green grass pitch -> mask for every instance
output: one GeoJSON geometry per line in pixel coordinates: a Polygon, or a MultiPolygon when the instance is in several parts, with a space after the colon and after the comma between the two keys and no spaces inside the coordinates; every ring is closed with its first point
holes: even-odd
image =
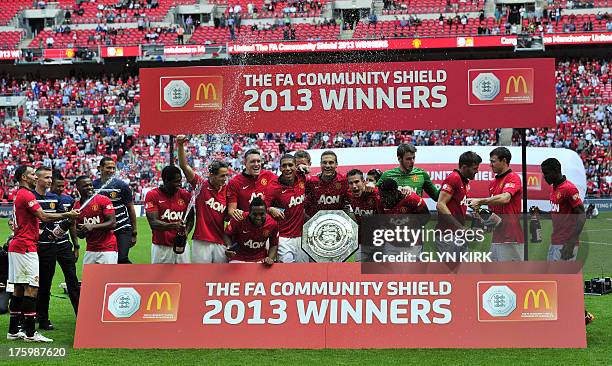
{"type": "MultiPolygon", "coordinates": [[[[585,297],[586,308],[597,316],[595,321],[587,327],[588,349],[471,349],[401,349],[379,350],[121,350],[72,350],[75,320],[69,301],[59,286],[64,277],[58,265],[53,283],[50,310],[50,318],[57,329],[43,333],[56,341],[44,347],[67,347],[67,356],[62,358],[29,359],[9,360],[7,348],[29,346],[22,342],[0,341],[0,365],[9,362],[17,364],[71,365],[126,364],[166,365],[173,361],[182,364],[303,364],[320,363],[345,365],[360,364],[394,364],[437,365],[443,363],[462,365],[597,365],[611,365],[612,345],[612,295],[598,297],[594,296],[585,297]]],[[[612,213],[607,213],[594,220],[589,220],[583,233],[579,257],[585,260],[584,277],[589,278],[602,275],[612,275],[612,239],[612,213]]],[[[149,263],[151,234],[145,218],[139,218],[139,241],[129,254],[134,263],[149,263]]],[[[530,259],[545,259],[547,250],[547,244],[530,244],[530,259]]],[[[4,240],[9,233],[5,218],[0,223],[0,239],[4,240]]],[[[0,330],[8,329],[8,315],[0,316],[0,330]]],[[[550,221],[543,221],[545,239],[550,236],[550,221]]],[[[80,278],[84,245],[77,268],[80,278]]]]}

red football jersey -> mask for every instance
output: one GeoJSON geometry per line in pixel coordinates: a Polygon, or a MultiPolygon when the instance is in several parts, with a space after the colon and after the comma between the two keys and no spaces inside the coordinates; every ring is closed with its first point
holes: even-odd
{"type": "MultiPolygon", "coordinates": [[[[186,210],[191,196],[189,192],[183,189],[179,189],[173,196],[169,196],[160,189],[156,188],[147,193],[145,200],[145,212],[158,212],[159,220],[168,223],[181,221],[185,219],[186,210]]],[[[159,245],[173,246],[175,238],[177,234],[177,230],[168,230],[166,231],[152,230],[152,243],[159,245]]]]}
{"type": "Polygon", "coordinates": [[[572,213],[572,209],[583,204],[577,188],[573,183],[566,179],[566,180],[557,186],[554,186],[550,194],[551,214],[553,229],[551,240],[551,244],[556,245],[565,245],[576,228],[577,215],[572,213]]]}
{"type": "Polygon", "coordinates": [[[27,252],[37,252],[37,243],[39,239],[39,220],[34,214],[40,207],[33,192],[26,188],[19,188],[16,194],[13,204],[13,215],[12,213],[14,235],[9,244],[8,252],[14,252],[23,254],[27,252]]]}
{"type": "MultiPolygon", "coordinates": [[[[105,222],[105,215],[114,214],[115,210],[111,201],[108,197],[98,194],[92,199],[92,200],[80,213],[76,224],[82,224],[86,223],[95,224],[99,224],[105,222]]],[[[86,250],[92,252],[118,251],[116,238],[112,229],[107,230],[94,230],[87,233],[86,238],[87,246],[86,250]]],[[[81,202],[77,201],[74,206],[75,210],[81,208],[81,202]]]]}
{"type": "MultiPolygon", "coordinates": [[[[465,218],[467,210],[467,199],[470,188],[469,181],[462,176],[458,170],[454,170],[451,174],[449,174],[443,182],[441,190],[451,195],[451,199],[447,203],[447,207],[452,215],[460,224],[465,225],[465,218]]],[[[438,222],[437,229],[444,230],[453,228],[447,224],[439,221],[438,222]]]]}
{"type": "Polygon", "coordinates": [[[195,230],[193,235],[193,239],[215,243],[223,245],[224,220],[227,212],[227,185],[223,185],[219,190],[214,189],[206,179],[196,174],[194,181],[191,185],[195,188],[196,184],[203,183],[200,193],[196,199],[196,217],[195,230]]]}
{"type": "Polygon", "coordinates": [[[254,197],[259,196],[265,200],[265,192],[271,182],[277,179],[277,177],[273,172],[266,170],[261,170],[260,174],[256,177],[249,176],[243,173],[235,176],[230,179],[227,189],[227,203],[237,203],[237,208],[243,211],[248,211],[250,203],[254,197]]]}
{"type": "Polygon", "coordinates": [[[422,197],[415,193],[411,191],[397,204],[393,207],[389,208],[385,207],[382,203],[379,205],[378,212],[380,214],[412,214],[416,213],[426,206],[426,204],[422,197]]]}
{"type": "Polygon", "coordinates": [[[224,231],[232,238],[232,242],[238,244],[236,255],[231,260],[255,262],[261,261],[267,257],[266,241],[270,240],[270,247],[279,245],[279,237],[278,224],[270,215],[266,215],[266,219],[264,225],[260,227],[254,226],[248,218],[248,212],[243,212],[243,220],[237,221],[232,218],[224,231]]]}
{"type": "Polygon", "coordinates": [[[377,213],[378,208],[380,205],[380,197],[377,188],[375,188],[374,192],[368,193],[363,193],[358,197],[353,196],[350,192],[347,196],[348,202],[357,220],[357,224],[361,224],[361,218],[365,216],[371,216],[377,213]]]}
{"type": "Polygon", "coordinates": [[[315,215],[318,211],[325,210],[342,210],[347,202],[348,188],[348,183],[345,177],[341,174],[337,173],[335,177],[329,181],[321,179],[321,174],[313,176],[308,176],[306,184],[306,213],[311,217],[315,215]]]}
{"type": "Polygon", "coordinates": [[[520,222],[522,209],[522,186],[520,177],[510,169],[507,172],[496,176],[494,180],[490,182],[489,189],[490,196],[498,195],[506,192],[511,194],[511,199],[509,203],[504,205],[495,205],[489,206],[490,211],[498,215],[502,218],[502,223],[494,230],[492,238],[492,243],[523,243],[523,233],[520,222]]]}
{"type": "Polygon", "coordinates": [[[265,194],[267,206],[284,209],[285,220],[279,221],[279,232],[281,237],[290,238],[301,237],[304,223],[304,211],[305,189],[306,177],[298,173],[293,186],[282,185],[278,180],[274,181],[269,185],[269,189],[265,194]]]}

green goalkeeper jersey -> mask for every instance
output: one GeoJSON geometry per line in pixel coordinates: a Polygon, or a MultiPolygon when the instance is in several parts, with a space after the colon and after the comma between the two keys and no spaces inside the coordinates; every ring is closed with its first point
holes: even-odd
{"type": "Polygon", "coordinates": [[[421,198],[424,190],[428,195],[437,202],[439,194],[439,191],[434,184],[433,184],[429,175],[425,170],[415,167],[408,173],[403,172],[399,166],[395,168],[384,172],[378,182],[378,185],[385,179],[389,178],[395,180],[399,187],[411,187],[421,198]]]}

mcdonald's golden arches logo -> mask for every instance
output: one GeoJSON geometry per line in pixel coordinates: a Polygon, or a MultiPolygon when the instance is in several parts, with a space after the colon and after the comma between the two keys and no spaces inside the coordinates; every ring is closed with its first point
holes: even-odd
{"type": "Polygon", "coordinates": [[[540,309],[540,302],[541,298],[545,301],[541,302],[545,309],[550,309],[550,303],[548,295],[543,289],[538,289],[537,292],[533,289],[529,289],[526,294],[523,305],[523,309],[529,309],[530,299],[533,299],[533,305],[535,309],[540,309]]]}
{"type": "Polygon", "coordinates": [[[542,177],[536,174],[530,175],[532,174],[528,174],[527,183],[528,190],[529,189],[535,190],[539,190],[541,189],[542,181],[542,177]]]}
{"type": "Polygon", "coordinates": [[[155,298],[156,302],[156,310],[160,311],[164,302],[164,299],[166,299],[166,308],[168,311],[172,310],[171,296],[170,295],[167,291],[162,291],[161,293],[157,291],[153,291],[149,297],[148,300],[146,309],[151,310],[152,303],[155,298]]]}
{"type": "Polygon", "coordinates": [[[196,96],[196,102],[199,102],[202,98],[203,96],[204,100],[209,100],[211,96],[213,100],[217,100],[217,92],[215,87],[212,83],[208,82],[210,83],[200,83],[197,89],[196,96]]]}
{"type": "Polygon", "coordinates": [[[510,94],[510,88],[512,84],[514,87],[514,94],[520,93],[519,92],[519,87],[522,86],[522,91],[523,95],[528,93],[527,83],[524,77],[525,76],[519,75],[518,77],[513,75],[509,77],[506,83],[506,95],[510,94]]]}

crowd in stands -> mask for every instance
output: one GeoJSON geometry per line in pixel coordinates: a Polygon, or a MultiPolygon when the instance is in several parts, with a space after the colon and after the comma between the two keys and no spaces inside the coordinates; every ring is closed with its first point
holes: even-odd
{"type": "MultiPolygon", "coordinates": [[[[0,109],[0,118],[3,122],[0,131],[0,199],[8,200],[12,198],[11,177],[16,165],[25,162],[48,165],[60,168],[70,180],[82,173],[95,174],[100,156],[109,155],[119,160],[124,175],[132,180],[137,200],[141,200],[149,189],[159,184],[161,168],[168,163],[170,154],[169,138],[165,136],[139,137],[139,124],[132,124],[133,119],[112,117],[132,110],[138,106],[140,94],[138,77],[118,77],[110,75],[97,78],[69,78],[58,80],[35,80],[31,77],[18,80],[5,76],[0,79],[0,93],[6,95],[22,95],[28,99],[16,118],[5,110],[0,109]],[[70,116],[76,109],[82,114],[78,117],[70,116]]],[[[557,63],[557,129],[528,129],[529,146],[562,147],[574,150],[582,157],[587,175],[589,195],[603,196],[612,194],[612,155],[610,130],[612,122],[612,75],[610,59],[583,59],[579,60],[562,60],[557,63]]],[[[230,165],[232,172],[242,171],[242,153],[253,146],[263,150],[267,168],[277,171],[280,157],[283,153],[300,149],[381,146],[391,146],[403,142],[418,145],[469,145],[494,146],[499,138],[499,129],[483,130],[419,131],[385,131],[330,133],[287,133],[281,134],[263,133],[252,135],[206,135],[192,136],[189,144],[191,164],[198,170],[202,169],[213,159],[225,159],[230,165]]],[[[520,138],[515,134],[513,144],[519,144],[520,138]]]]}

